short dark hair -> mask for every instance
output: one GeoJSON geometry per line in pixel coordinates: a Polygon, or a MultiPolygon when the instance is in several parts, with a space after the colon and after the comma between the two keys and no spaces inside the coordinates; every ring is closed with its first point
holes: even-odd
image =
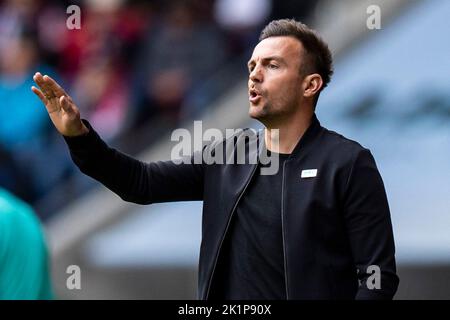
{"type": "Polygon", "coordinates": [[[316,97],[316,101],[322,89],[326,87],[330,81],[333,71],[333,64],[331,51],[328,46],[315,30],[300,22],[293,19],[281,19],[279,20],[274,20],[265,26],[260,35],[259,40],[261,41],[269,37],[284,36],[289,36],[294,37],[301,42],[305,50],[304,62],[302,64],[300,72],[305,75],[312,73],[318,73],[321,77],[323,81],[323,85],[316,97]]]}

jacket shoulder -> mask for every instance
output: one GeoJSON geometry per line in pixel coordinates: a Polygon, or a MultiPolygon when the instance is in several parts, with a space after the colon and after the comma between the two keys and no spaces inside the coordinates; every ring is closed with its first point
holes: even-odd
{"type": "Polygon", "coordinates": [[[353,160],[361,153],[370,153],[370,150],[362,145],[358,142],[349,138],[348,138],[341,134],[331,130],[323,128],[323,132],[320,143],[331,153],[343,157],[344,159],[353,160]]]}

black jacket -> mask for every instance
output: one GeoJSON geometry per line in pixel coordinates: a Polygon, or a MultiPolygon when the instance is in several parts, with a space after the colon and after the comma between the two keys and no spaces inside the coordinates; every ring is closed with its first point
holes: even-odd
{"type": "MultiPolygon", "coordinates": [[[[399,281],[396,272],[394,241],[388,203],[382,180],[370,151],[357,143],[322,127],[314,114],[311,124],[283,166],[282,203],[282,229],[287,299],[391,299],[395,294],[399,281]],[[366,283],[373,280],[371,265],[379,266],[381,273],[381,288],[368,289],[366,283]],[[317,169],[317,176],[309,178],[301,178],[301,171],[307,169],[317,169]]],[[[203,200],[202,235],[199,264],[198,295],[199,299],[208,299],[220,250],[234,211],[256,169],[257,164],[218,164],[194,163],[176,164],[172,161],[162,161],[147,163],[136,160],[107,146],[84,119],[90,131],[86,136],[70,138],[65,137],[73,160],[82,172],[101,182],[124,200],[141,204],[174,201],[203,200]]],[[[203,149],[211,153],[224,145],[225,141],[212,143],[203,149]]],[[[243,131],[233,137],[237,143],[249,144],[243,131]]],[[[254,159],[257,155],[250,147],[245,156],[254,159]]],[[[258,135],[260,141],[264,140],[261,131],[258,135]]]]}

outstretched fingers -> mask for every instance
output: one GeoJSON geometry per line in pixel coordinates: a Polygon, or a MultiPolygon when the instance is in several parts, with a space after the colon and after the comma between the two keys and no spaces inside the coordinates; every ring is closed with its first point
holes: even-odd
{"type": "Polygon", "coordinates": [[[48,101],[45,96],[40,89],[39,89],[34,86],[32,86],[31,89],[38,97],[43,103],[45,106],[48,102],[48,101]]]}
{"type": "Polygon", "coordinates": [[[67,95],[67,94],[63,88],[53,79],[50,76],[46,75],[43,78],[44,81],[47,86],[58,98],[64,95],[68,96],[67,95]]]}
{"type": "Polygon", "coordinates": [[[48,86],[44,80],[42,75],[40,73],[36,73],[33,77],[33,79],[38,86],[42,93],[45,97],[47,101],[51,99],[51,98],[55,96],[52,91],[48,86]]]}
{"type": "Polygon", "coordinates": [[[56,83],[53,79],[46,75],[44,76],[43,77],[41,73],[37,72],[33,77],[33,79],[39,87],[39,88],[47,100],[49,100],[53,98],[58,98],[63,95],[66,94],[64,90],[58,85],[56,83]]]}

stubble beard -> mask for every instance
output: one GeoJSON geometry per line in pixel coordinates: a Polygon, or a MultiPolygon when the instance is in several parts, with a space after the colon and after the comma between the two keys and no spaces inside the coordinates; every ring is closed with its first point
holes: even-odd
{"type": "Polygon", "coordinates": [[[261,107],[255,106],[250,107],[253,108],[260,108],[254,116],[250,111],[250,117],[257,120],[262,123],[265,127],[270,128],[275,128],[279,129],[285,120],[290,117],[291,111],[290,113],[292,107],[282,108],[277,109],[269,102],[265,102],[261,107]]]}

